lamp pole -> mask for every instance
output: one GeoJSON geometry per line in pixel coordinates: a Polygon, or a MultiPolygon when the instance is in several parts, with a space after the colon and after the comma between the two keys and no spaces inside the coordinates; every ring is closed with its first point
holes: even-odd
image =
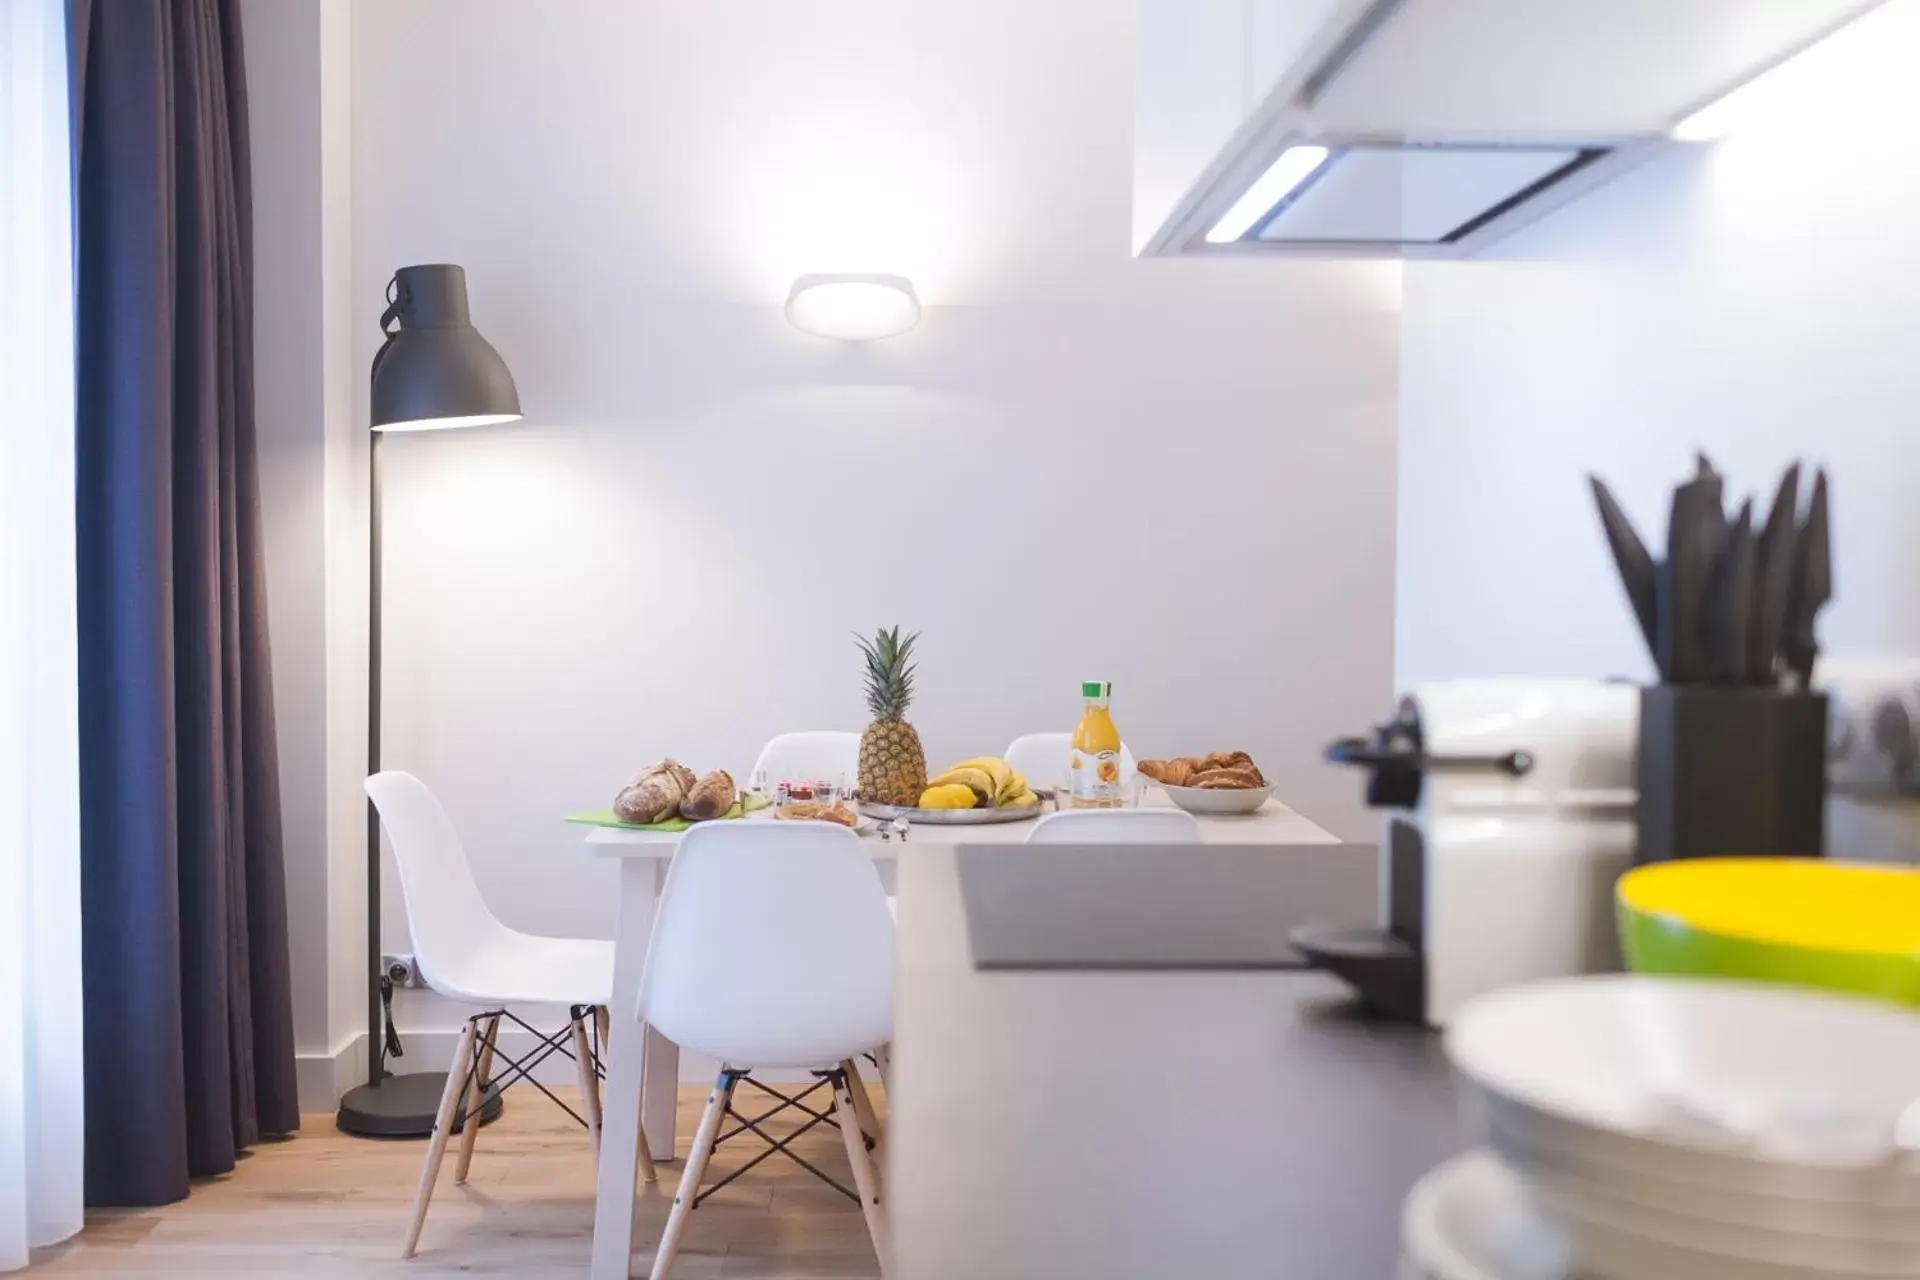
{"type": "MultiPolygon", "coordinates": [[[[382,524],[381,449],[382,431],[369,431],[369,511],[367,719],[367,777],[381,771],[382,645],[382,524]]],[[[368,1085],[379,1089],[385,1072],[385,1009],[390,983],[382,964],[381,931],[382,912],[379,814],[371,798],[366,799],[367,952],[368,968],[375,978],[368,986],[368,1085]]]]}

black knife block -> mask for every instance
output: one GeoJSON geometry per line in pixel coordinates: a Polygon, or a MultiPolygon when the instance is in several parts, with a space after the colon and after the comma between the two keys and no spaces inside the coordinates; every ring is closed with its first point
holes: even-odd
{"type": "Polygon", "coordinates": [[[1662,685],[1641,690],[1638,761],[1638,863],[1721,855],[1820,855],[1824,853],[1826,779],[1827,703],[1826,696],[1766,689],[1662,685]]]}

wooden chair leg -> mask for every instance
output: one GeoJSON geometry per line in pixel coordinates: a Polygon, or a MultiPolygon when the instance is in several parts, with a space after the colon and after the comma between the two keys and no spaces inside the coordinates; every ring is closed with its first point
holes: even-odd
{"type": "Polygon", "coordinates": [[[450,1129],[461,1094],[466,1084],[467,1071],[473,1057],[476,1035],[476,1021],[470,1019],[465,1026],[449,1073],[425,1158],[410,1223],[401,1256],[409,1259],[415,1253],[431,1197],[450,1134],[450,1129]]]}
{"type": "Polygon", "coordinates": [[[640,1131],[640,1144],[638,1152],[639,1163],[644,1183],[655,1184],[659,1180],[657,1167],[646,1142],[646,1135],[643,1126],[640,1131]]]}
{"type": "Polygon", "coordinates": [[[574,1055],[577,1063],[577,1073],[589,1138],[597,1160],[600,1147],[602,1114],[598,1081],[582,1011],[577,1009],[571,1025],[574,1055]]]}
{"type": "Polygon", "coordinates": [[[466,1112],[454,1174],[455,1185],[465,1183],[474,1153],[489,1076],[496,1045],[500,1017],[496,1014],[488,1022],[484,1038],[479,1051],[479,1064],[465,1102],[466,1112]]]}
{"type": "Polygon", "coordinates": [[[847,1081],[855,1113],[858,1117],[861,1130],[873,1140],[872,1156],[875,1167],[884,1170],[885,1131],[879,1120],[863,1080],[859,1074],[856,1061],[849,1058],[840,1065],[847,1074],[847,1081]]]}
{"type": "MultiPolygon", "coordinates": [[[[640,1135],[638,1161],[644,1183],[658,1183],[658,1171],[643,1128],[640,1135]]],[[[596,1025],[601,1055],[610,1053],[610,1010],[605,1006],[595,1006],[596,1025]]],[[[644,1041],[644,1031],[636,1035],[637,1040],[644,1041]]],[[[640,1045],[636,1044],[635,1052],[644,1052],[640,1045]]],[[[600,1089],[599,1080],[596,1074],[595,1089],[600,1089]]],[[[604,1114],[604,1104],[596,1103],[601,1106],[604,1114]]]]}
{"type": "Polygon", "coordinates": [[[650,1273],[650,1280],[664,1280],[678,1251],[679,1243],[695,1200],[722,1121],[735,1087],[737,1076],[724,1068],[710,1094],[697,1127],[674,1200],[657,1249],[650,1273]]]}
{"type": "Polygon", "coordinates": [[[889,1224],[876,1171],[859,1133],[860,1122],[848,1077],[844,1070],[835,1077],[835,1111],[861,1201],[867,1224],[883,1276],[889,1280],[892,1275],[892,1260],[889,1224]]]}
{"type": "Polygon", "coordinates": [[[877,1047],[872,1052],[883,1087],[891,1092],[891,1077],[890,1044],[877,1047]]]}

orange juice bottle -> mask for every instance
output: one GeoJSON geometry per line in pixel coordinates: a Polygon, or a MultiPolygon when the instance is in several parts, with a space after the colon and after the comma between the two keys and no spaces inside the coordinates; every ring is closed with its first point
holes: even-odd
{"type": "Polygon", "coordinates": [[[1084,682],[1081,690],[1085,701],[1083,716],[1073,736],[1067,779],[1068,805],[1077,808],[1113,808],[1122,805],[1120,766],[1121,737],[1109,711],[1111,684],[1106,682],[1084,682]]]}

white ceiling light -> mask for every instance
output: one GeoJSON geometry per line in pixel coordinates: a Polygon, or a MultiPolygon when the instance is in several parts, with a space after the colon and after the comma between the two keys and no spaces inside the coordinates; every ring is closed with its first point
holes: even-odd
{"type": "Polygon", "coordinates": [[[1899,6],[1885,5],[1837,28],[1811,45],[1728,92],[1682,119],[1670,132],[1674,139],[1687,142],[1714,141],[1749,121],[1774,112],[1796,102],[1817,102],[1830,85],[1841,82],[1847,71],[1846,64],[1854,51],[1872,48],[1877,23],[1889,21],[1883,16],[1899,6]]]}
{"type": "Polygon", "coordinates": [[[796,278],[785,307],[789,322],[806,332],[820,336],[853,341],[873,340],[893,336],[910,330],[920,319],[921,307],[911,282],[903,276],[887,274],[809,274],[796,278]]]}
{"type": "Polygon", "coordinates": [[[1294,146],[1284,150],[1266,171],[1206,234],[1206,241],[1213,244],[1231,243],[1238,240],[1257,222],[1324,164],[1329,154],[1328,149],[1320,146],[1294,146]]]}

